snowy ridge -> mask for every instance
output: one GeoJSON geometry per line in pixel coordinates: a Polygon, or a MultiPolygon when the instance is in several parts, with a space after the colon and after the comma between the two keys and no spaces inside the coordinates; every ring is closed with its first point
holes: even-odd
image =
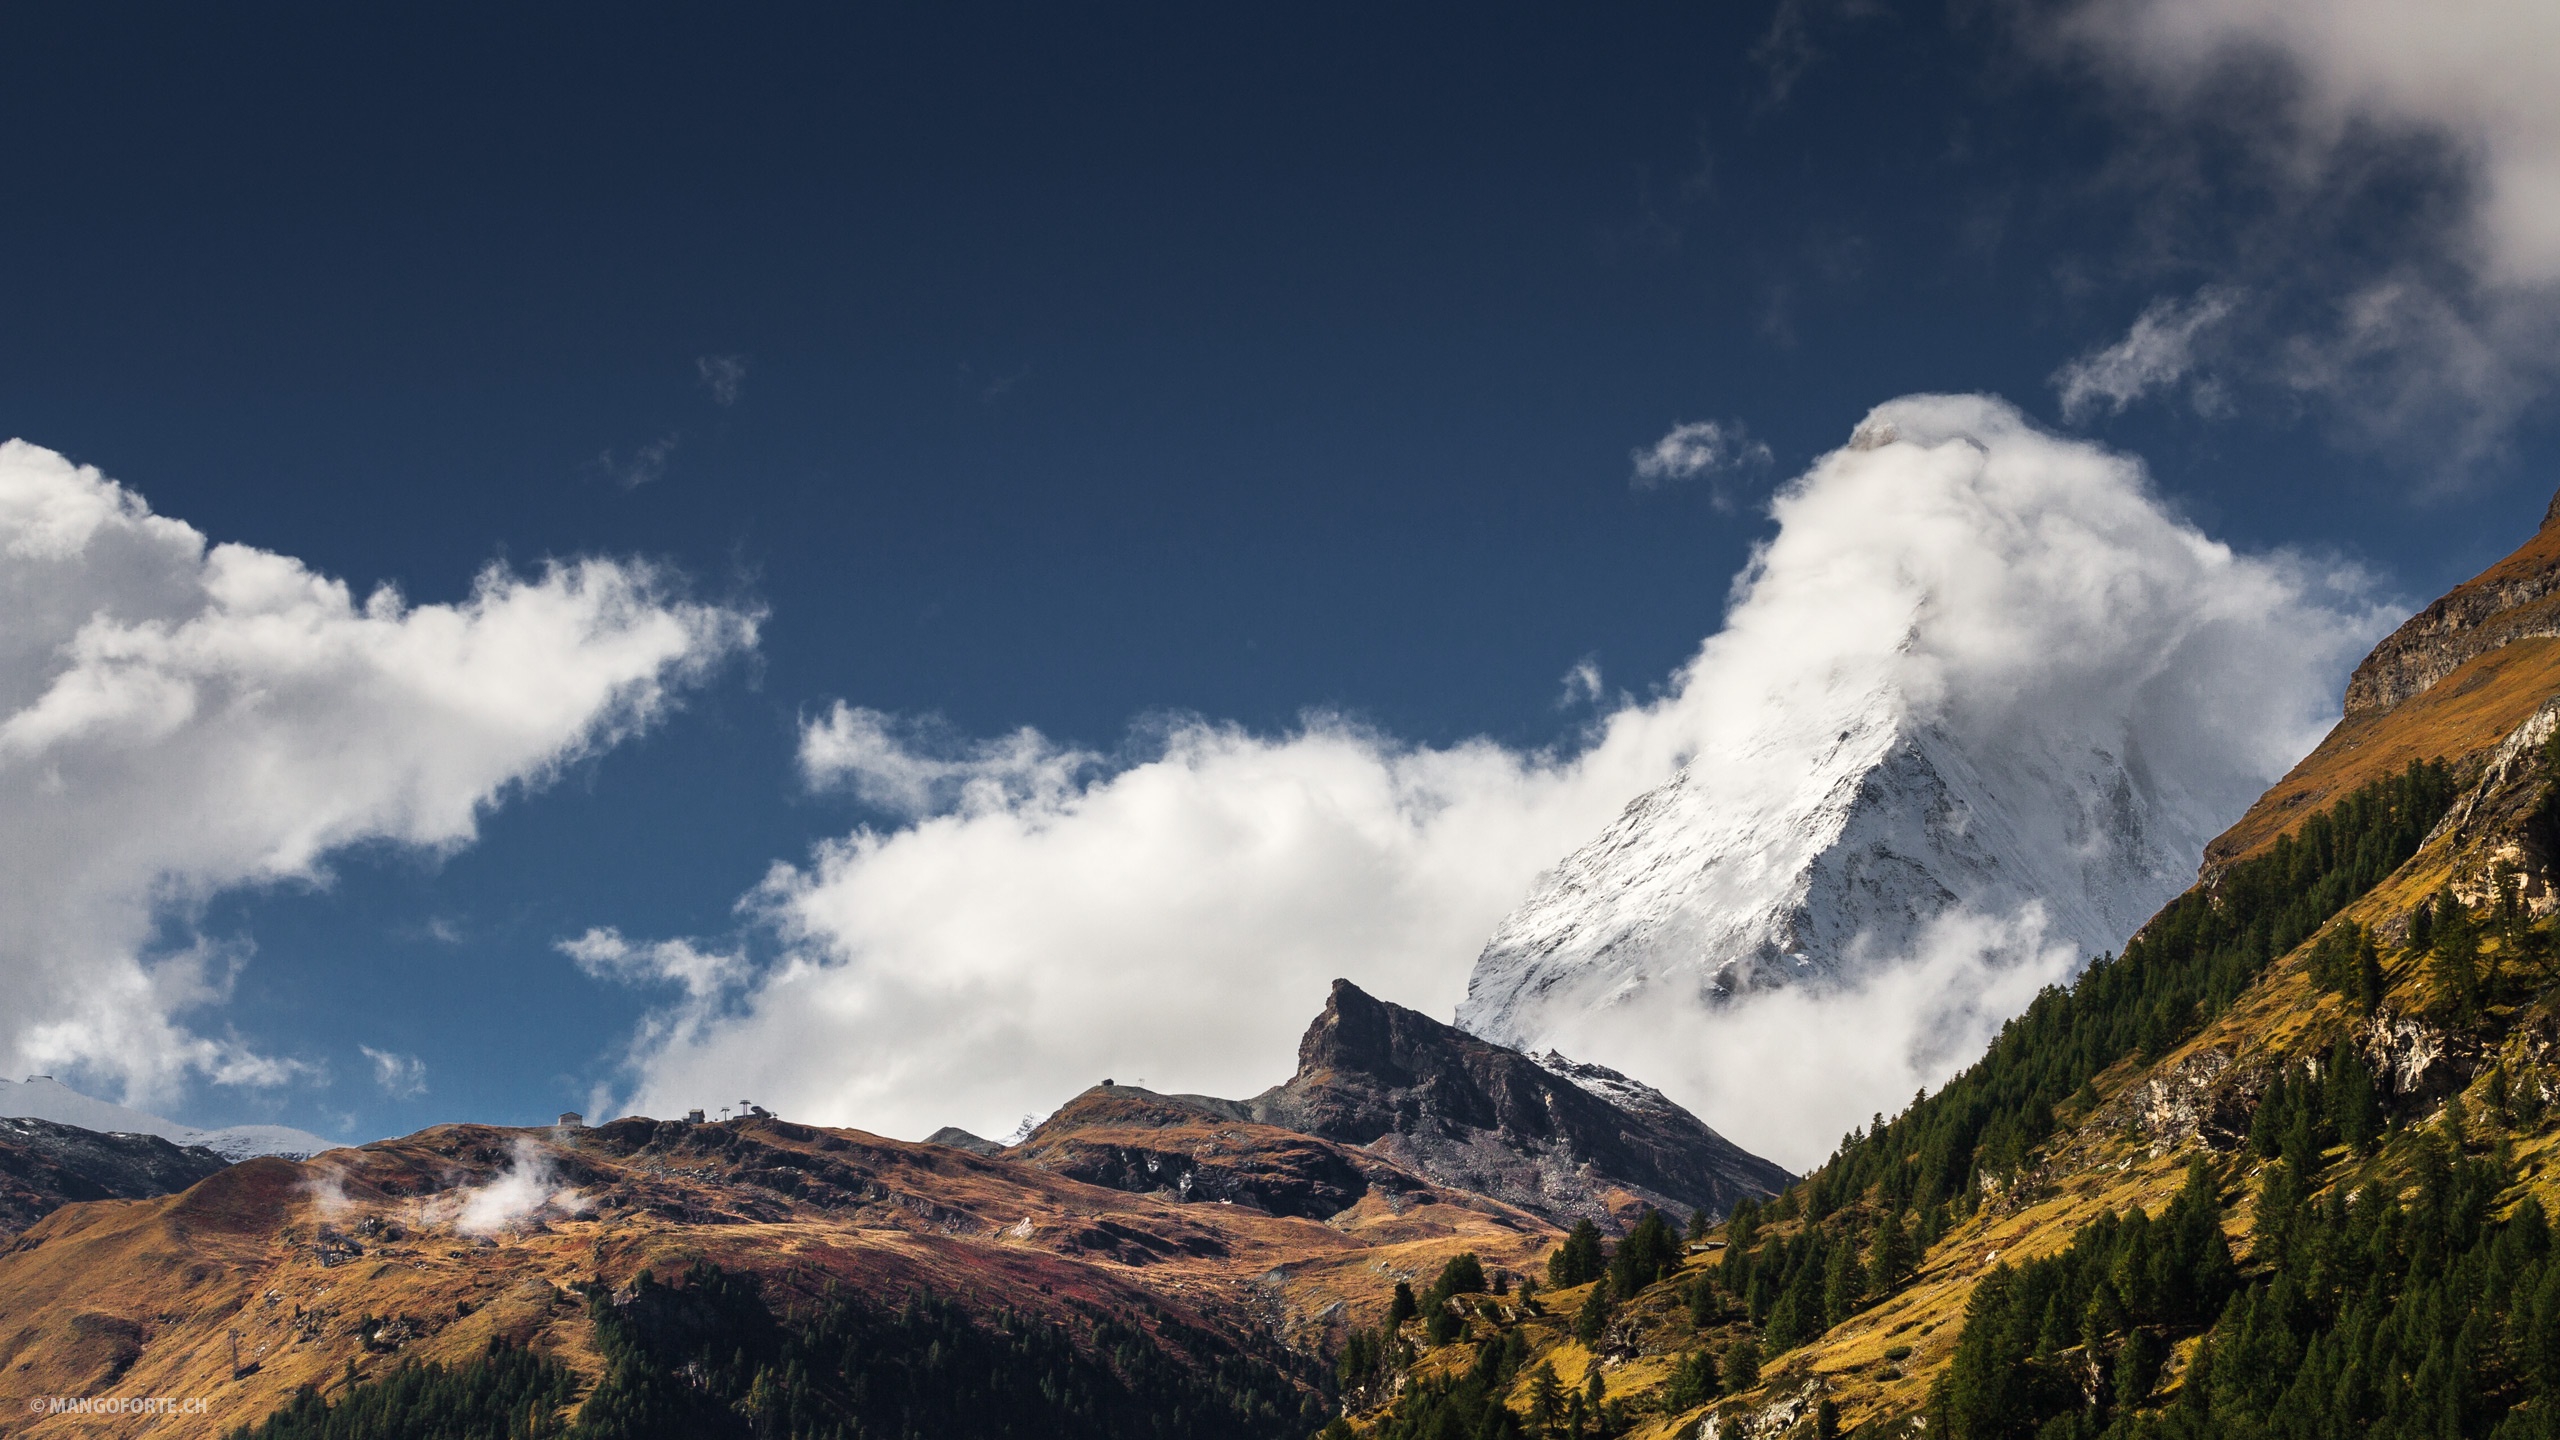
{"type": "Polygon", "coordinates": [[[0,1116],[42,1119],[100,1132],[154,1135],[182,1146],[202,1146],[233,1162],[264,1155],[299,1160],[341,1146],[337,1143],[293,1127],[259,1124],[200,1129],[80,1094],[48,1076],[32,1076],[22,1083],[0,1079],[0,1116]]]}
{"type": "Polygon", "coordinates": [[[1914,953],[1932,923],[1954,910],[2029,921],[2048,944],[2068,944],[2085,956],[2118,947],[2138,924],[2186,885],[2207,836],[2155,797],[2138,761],[2050,736],[2009,733],[1964,745],[1944,726],[1913,720],[1889,688],[1879,687],[1845,707],[1810,746],[1765,740],[1738,756],[1698,755],[1672,780],[1636,799],[1606,831],[1552,869],[1496,931],[1476,962],[1458,1023],[1487,1038],[1524,1049],[1572,1028],[1563,1021],[1645,998],[1718,1003],[1770,985],[1848,983],[1914,953]],[[1797,778],[1773,790],[1763,778],[1775,772],[1797,778]]]}

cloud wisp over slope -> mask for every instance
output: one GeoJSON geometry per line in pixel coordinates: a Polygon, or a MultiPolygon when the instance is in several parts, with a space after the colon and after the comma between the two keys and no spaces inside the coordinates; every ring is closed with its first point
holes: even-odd
{"type": "MultiPolygon", "coordinates": [[[[843,703],[806,723],[802,757],[812,785],[852,793],[888,815],[774,869],[740,907],[768,960],[757,969],[689,963],[727,944],[657,950],[602,931],[569,943],[591,972],[664,984],[669,1002],[632,1041],[627,1105],[660,1114],[746,1096],[795,1116],[913,1136],[953,1122],[993,1134],[1107,1075],[1160,1088],[1242,1094],[1281,1079],[1332,975],[1442,1015],[1454,1008],[1478,947],[1537,875],[1704,749],[1724,757],[1737,798],[1780,783],[1796,742],[1849,680],[1891,676],[1916,707],[1962,700],[1977,722],[2115,726],[2208,835],[2310,746],[2332,714],[2345,665],[2382,622],[2355,577],[2292,555],[2239,556],[2169,513],[2132,459],[2036,430],[2007,405],[1984,397],[1914,397],[1886,405],[1772,502],[1776,531],[1734,585],[1727,625],[1648,698],[1626,700],[1564,748],[1522,752],[1489,742],[1417,746],[1332,714],[1271,736],[1191,717],[1153,721],[1116,757],[1060,746],[1030,731],[975,744],[843,703]]],[[[1948,998],[1792,996],[1711,1016],[1662,1013],[1641,1052],[1589,1056],[1629,1064],[1746,1142],[1801,1163],[1807,1135],[1828,1135],[1906,1097],[2066,965],[2020,917],[1957,917],[1943,957],[1915,957],[1896,983],[1948,998]]]]}
{"type": "MultiPolygon", "coordinates": [[[[683,599],[647,564],[599,559],[553,564],[528,577],[492,567],[460,603],[413,605],[388,587],[362,597],[286,555],[211,540],[102,474],[35,445],[0,442],[0,993],[0,1066],[84,1076],[142,1105],[166,1099],[191,1079],[262,1086],[290,1080],[299,1064],[210,1024],[243,957],[191,931],[190,921],[211,896],[236,887],[322,880],[331,853],[367,841],[444,851],[470,843],[483,813],[506,795],[645,727],[718,657],[754,642],[755,616],[683,599]]],[[[423,1083],[423,1066],[383,1082],[423,1083]]]]}

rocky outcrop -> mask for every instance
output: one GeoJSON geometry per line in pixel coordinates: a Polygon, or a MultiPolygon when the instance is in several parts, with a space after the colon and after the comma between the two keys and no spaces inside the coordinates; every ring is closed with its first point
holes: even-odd
{"type": "Polygon", "coordinates": [[[2536,536],[2506,559],[2427,606],[2381,643],[2354,672],[2346,689],[2344,709],[2348,719],[2389,710],[2433,686],[2471,658],[2520,639],[2560,635],[2560,522],[2560,495],[2556,495],[2536,536]]]}
{"type": "Polygon", "coordinates": [[[1096,1087],[1070,1101],[1005,1156],[1090,1184],[1181,1201],[1211,1201],[1244,1205],[1275,1215],[1327,1219],[1354,1205],[1377,1183],[1391,1192],[1408,1193],[1428,1187],[1372,1157],[1313,1136],[1241,1119],[1242,1105],[1203,1097],[1165,1096],[1133,1087],[1096,1087]]]}
{"type": "Polygon", "coordinates": [[[984,1138],[958,1126],[945,1126],[926,1137],[925,1143],[950,1146],[984,1156],[993,1156],[1001,1153],[1005,1147],[1001,1143],[984,1138]]]}
{"type": "Polygon", "coordinates": [[[41,1119],[0,1118],[0,1239],[17,1234],[64,1204],[90,1200],[147,1198],[177,1193],[225,1167],[231,1162],[207,1149],[178,1146],[158,1136],[99,1132],[41,1119]]]}
{"type": "Polygon", "coordinates": [[[1078,1096],[1002,1156],[1090,1183],[1178,1200],[1229,1202],[1278,1215],[1328,1219],[1374,1192],[1394,1203],[1433,1190],[1485,1197],[1565,1227],[1582,1218],[1620,1229],[1651,1206],[1684,1221],[1694,1209],[1721,1216],[1742,1198],[1771,1196],[1793,1178],[1780,1167],[1738,1148],[1658,1091],[1615,1071],[1554,1055],[1533,1059],[1336,980],[1325,1008],[1304,1034],[1293,1079],[1246,1101],[1160,1093],[1106,1083],[1078,1096]]]}
{"type": "Polygon", "coordinates": [[[1783,1168],[1740,1149],[1663,1095],[1613,1071],[1552,1056],[1544,1063],[1408,1009],[1379,1000],[1338,979],[1324,1009],[1303,1037],[1294,1078],[1242,1104],[1251,1119],[1363,1149],[1441,1185],[1482,1194],[1569,1226],[1577,1217],[1624,1225],[1649,1205],[1681,1218],[1700,1208],[1720,1217],[1742,1198],[1770,1196],[1793,1178],[1783,1168]]]}

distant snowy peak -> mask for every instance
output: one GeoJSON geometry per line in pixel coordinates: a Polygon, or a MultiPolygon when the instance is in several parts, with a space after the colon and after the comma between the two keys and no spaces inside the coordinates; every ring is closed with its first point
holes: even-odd
{"type": "Polygon", "coordinates": [[[42,1119],[98,1132],[155,1135],[182,1146],[201,1146],[233,1162],[261,1156],[301,1159],[341,1146],[336,1142],[292,1127],[258,1124],[201,1129],[84,1095],[47,1076],[32,1076],[22,1083],[0,1079],[0,1116],[42,1119]]]}
{"type": "Polygon", "coordinates": [[[1777,985],[1847,983],[1914,953],[1933,923],[1952,911],[2040,919],[2044,939],[2091,953],[2112,948],[2187,882],[2204,839],[2155,797],[2138,764],[2099,748],[2007,733],[1964,744],[1941,726],[1912,719],[1891,693],[1879,691],[1834,716],[1795,756],[1702,753],[1670,781],[1636,799],[1608,829],[1547,873],[1482,950],[1457,1018],[1463,1027],[1498,1042],[1523,1048],[1573,1034],[1572,1019],[1648,996],[1714,1001],[1777,985]]]}

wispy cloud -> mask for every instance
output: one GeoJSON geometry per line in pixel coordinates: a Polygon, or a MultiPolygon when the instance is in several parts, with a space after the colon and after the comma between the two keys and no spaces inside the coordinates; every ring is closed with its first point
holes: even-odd
{"type": "Polygon", "coordinates": [[[373,1065],[376,1083],[388,1095],[395,1099],[410,1099],[427,1093],[426,1064],[421,1058],[381,1049],[368,1045],[359,1045],[360,1050],[373,1065]]]}
{"type": "Polygon", "coordinates": [[[685,939],[632,943],[613,927],[595,927],[576,937],[557,942],[556,948],[590,977],[632,984],[672,984],[682,987],[691,998],[711,998],[747,976],[747,961],[739,951],[700,948],[685,939]]]}
{"type": "Polygon", "coordinates": [[[734,354],[698,356],[695,362],[700,382],[709,392],[715,404],[724,408],[734,406],[741,397],[748,370],[747,357],[734,354]]]}
{"type": "Polygon", "coordinates": [[[682,443],[682,432],[670,432],[624,453],[609,449],[599,452],[592,464],[597,471],[625,490],[633,490],[663,478],[675,453],[682,443]]]}
{"type": "Polygon", "coordinates": [[[2197,338],[2232,314],[2241,297],[2230,287],[2208,286],[2186,299],[2160,298],[2146,307],[2123,338],[2069,361],[2052,378],[2065,419],[2077,424],[2100,411],[2116,415],[2146,396],[2177,385],[2195,369],[2197,338]]]}
{"type": "MultiPolygon", "coordinates": [[[[2093,71],[2127,113],[2123,142],[2106,169],[2127,199],[2125,263],[2166,274],[2214,276],[2249,293],[2217,351],[2215,382],[2189,395],[2214,405],[2255,392],[2281,411],[2320,415],[2333,442],[2388,455],[2444,485],[2507,452],[2510,435],[2560,384],[2560,9],[2542,0],[2416,6],[2400,0],[2075,0],[2056,7],[2017,7],[2035,52],[2093,71]]],[[[2084,384],[2081,413],[2096,413],[2143,386],[2084,384]]]]}
{"type": "Polygon", "coordinates": [[[1774,461],[1769,446],[1752,438],[1740,422],[1710,420],[1679,423],[1650,446],[1632,451],[1631,489],[1652,491],[1703,478],[1710,482],[1712,498],[1719,508],[1730,508],[1733,501],[1725,479],[1740,472],[1763,470],[1774,461]]]}

